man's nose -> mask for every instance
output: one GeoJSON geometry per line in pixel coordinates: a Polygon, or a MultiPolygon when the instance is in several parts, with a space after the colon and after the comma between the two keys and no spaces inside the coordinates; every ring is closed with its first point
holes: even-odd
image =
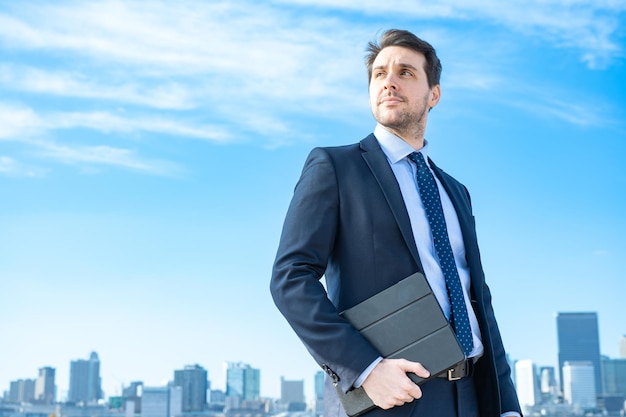
{"type": "Polygon", "coordinates": [[[397,88],[397,81],[394,75],[393,74],[389,74],[385,79],[383,85],[386,90],[396,90],[397,88]]]}

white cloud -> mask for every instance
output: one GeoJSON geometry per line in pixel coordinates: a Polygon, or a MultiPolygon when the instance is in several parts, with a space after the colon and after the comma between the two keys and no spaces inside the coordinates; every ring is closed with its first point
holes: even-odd
{"type": "Polygon", "coordinates": [[[206,3],[132,2],[103,1],[95,3],[78,3],[69,8],[67,3],[40,4],[37,9],[25,7],[15,10],[19,17],[3,15],[0,24],[0,38],[24,48],[66,50],[101,62],[130,67],[139,66],[147,73],[158,73],[165,70],[168,74],[225,74],[230,71],[238,74],[253,73],[271,77],[278,72],[268,68],[290,71],[300,66],[300,59],[306,58],[313,40],[304,38],[308,34],[319,38],[319,29],[325,21],[317,22],[312,32],[302,27],[295,31],[290,27],[281,28],[279,24],[284,16],[282,12],[253,4],[241,3],[237,6],[226,3],[210,4],[206,3]]]}
{"type": "Polygon", "coordinates": [[[340,9],[377,16],[399,13],[419,19],[442,19],[461,20],[480,19],[492,22],[522,33],[546,40],[560,47],[574,48],[580,51],[581,59],[592,68],[601,68],[610,64],[614,59],[624,57],[624,52],[616,38],[623,36],[616,15],[626,13],[626,2],[615,0],[594,1],[580,0],[519,0],[515,1],[487,0],[446,0],[435,2],[408,0],[402,0],[391,2],[383,2],[376,0],[366,0],[342,2],[331,0],[274,0],[277,3],[340,9]]]}
{"type": "MultiPolygon", "coordinates": [[[[502,3],[490,0],[423,2],[408,0],[390,3],[368,0],[349,2],[314,0],[291,0],[268,2],[184,2],[107,0],[96,2],[69,1],[7,4],[0,15],[0,48],[19,61],[0,64],[0,93],[8,92],[30,106],[0,106],[0,139],[20,141],[31,146],[29,139],[57,144],[42,154],[66,161],[97,163],[114,160],[121,166],[142,170],[147,161],[129,162],[138,156],[118,143],[141,134],[160,141],[160,135],[222,143],[244,141],[253,134],[264,137],[265,145],[276,146],[303,138],[298,120],[312,115],[324,119],[341,118],[346,124],[367,112],[367,92],[363,57],[365,42],[374,35],[367,19],[346,22],[342,14],[327,13],[340,8],[359,15],[384,16],[402,11],[404,18],[458,20],[477,19],[498,24],[519,32],[548,39],[556,45],[580,50],[582,59],[591,67],[600,67],[622,53],[615,41],[616,25],[608,11],[621,13],[626,6],[607,0],[588,5],[580,0],[557,0],[502,3]],[[65,141],[59,138],[69,129],[92,129],[103,142],[108,132],[115,141],[64,150],[65,141]]],[[[460,89],[493,93],[512,80],[498,68],[511,48],[508,39],[490,41],[490,51],[483,50],[472,37],[443,28],[436,28],[429,20],[420,33],[452,56],[445,61],[445,91],[460,89]]],[[[594,118],[575,109],[572,117],[564,104],[557,104],[549,111],[573,124],[594,123],[594,118]]],[[[523,93],[513,97],[521,102],[526,98],[523,93]]],[[[522,103],[518,106],[533,111],[532,106],[522,103]]]]}
{"type": "Polygon", "coordinates": [[[138,105],[160,109],[176,109],[181,110],[194,108],[194,94],[188,87],[175,82],[153,85],[145,85],[128,80],[116,84],[112,83],[104,83],[81,74],[58,70],[46,70],[25,66],[5,64],[0,66],[0,85],[9,90],[69,97],[116,101],[128,104],[138,105]]]}
{"type": "MultiPolygon", "coordinates": [[[[138,157],[135,151],[105,144],[88,146],[77,144],[59,144],[49,137],[51,132],[62,129],[87,128],[97,132],[122,132],[128,134],[146,132],[187,137],[197,139],[220,142],[228,139],[228,135],[221,129],[204,126],[187,125],[166,119],[124,117],[104,112],[67,113],[57,112],[38,114],[30,108],[0,103],[0,140],[17,142],[33,150],[35,154],[67,164],[90,164],[116,166],[148,173],[163,175],[177,175],[182,171],[178,165],[169,161],[138,157]]],[[[38,176],[45,172],[40,168],[27,168],[16,162],[13,158],[4,156],[0,163],[0,172],[7,174],[38,176]]],[[[82,139],[87,139],[91,135],[87,134],[82,139]]]]}
{"type": "Polygon", "coordinates": [[[14,159],[10,157],[4,156],[0,156],[0,174],[7,175],[11,175],[15,174],[18,170],[18,165],[14,159]]]}
{"type": "Polygon", "coordinates": [[[0,156],[0,172],[4,173],[13,171],[15,167],[15,162],[12,158],[4,156],[0,156]]]}
{"type": "Polygon", "coordinates": [[[37,127],[40,123],[39,117],[29,108],[17,105],[11,105],[0,103],[0,140],[22,140],[26,137],[37,131],[37,127]]]}
{"type": "Polygon", "coordinates": [[[103,111],[95,112],[50,112],[38,114],[30,108],[0,103],[0,139],[22,142],[28,142],[33,138],[39,137],[42,132],[63,129],[86,128],[105,133],[110,132],[135,133],[147,132],[220,142],[229,141],[230,135],[223,127],[180,122],[164,116],[139,116],[135,114],[131,116],[122,116],[103,111]]]}
{"type": "Polygon", "coordinates": [[[45,176],[45,170],[41,168],[35,167],[27,166],[12,157],[4,156],[0,156],[0,175],[11,177],[41,177],[45,176]]]}
{"type": "MultiPolygon", "coordinates": [[[[0,44],[24,51],[55,51],[46,69],[9,64],[0,67],[0,81],[6,89],[74,98],[107,100],[129,106],[195,111],[194,119],[219,120],[231,126],[231,136],[219,140],[235,140],[252,132],[265,134],[260,128],[269,126],[268,136],[281,132],[287,136],[296,130],[290,120],[290,114],[308,115],[315,114],[336,117],[338,107],[349,111],[367,101],[365,75],[362,63],[363,39],[370,35],[357,25],[343,25],[335,19],[294,14],[259,3],[202,3],[136,2],[104,1],[95,3],[71,2],[40,4],[36,8],[23,4],[14,6],[11,15],[0,15],[0,44]],[[271,124],[258,122],[273,119],[271,124]]],[[[193,130],[180,129],[194,138],[212,135],[193,130]]],[[[176,131],[175,127],[157,123],[161,128],[176,131]]],[[[174,116],[184,117],[184,112],[174,116]]]]}
{"type": "Polygon", "coordinates": [[[99,112],[56,112],[45,115],[42,125],[51,130],[62,129],[87,128],[101,132],[139,133],[146,132],[184,137],[192,139],[199,139],[217,142],[223,142],[229,140],[229,135],[223,128],[207,125],[203,126],[183,123],[164,116],[142,116],[134,114],[130,116],[123,116],[101,111],[99,112]]]}
{"type": "Polygon", "coordinates": [[[138,157],[134,151],[128,149],[111,147],[106,145],[92,146],[77,146],[61,145],[50,142],[40,142],[38,152],[42,155],[66,164],[74,164],[91,167],[102,165],[115,166],[151,174],[164,175],[176,175],[180,172],[180,168],[175,164],[167,161],[149,160],[138,157]]]}
{"type": "Polygon", "coordinates": [[[551,118],[560,120],[576,126],[583,127],[600,126],[609,124],[614,122],[604,115],[600,105],[580,104],[574,101],[566,101],[566,98],[559,99],[546,97],[537,96],[536,101],[529,100],[513,99],[508,102],[509,105],[522,109],[541,118],[551,118]]]}

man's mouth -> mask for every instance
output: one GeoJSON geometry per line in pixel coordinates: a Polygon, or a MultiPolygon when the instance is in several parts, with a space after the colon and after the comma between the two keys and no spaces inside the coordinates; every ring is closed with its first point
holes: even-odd
{"type": "Polygon", "coordinates": [[[402,99],[396,96],[384,96],[379,100],[379,104],[394,104],[399,103],[403,101],[402,99]]]}

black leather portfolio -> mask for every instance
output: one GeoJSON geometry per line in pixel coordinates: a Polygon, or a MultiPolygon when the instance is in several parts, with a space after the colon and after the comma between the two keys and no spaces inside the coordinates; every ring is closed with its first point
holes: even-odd
{"type": "MultiPolygon", "coordinates": [[[[424,275],[420,273],[415,273],[394,285],[351,308],[340,313],[344,318],[348,319],[381,354],[385,358],[401,358],[421,363],[431,373],[431,378],[448,370],[465,360],[464,354],[449,323],[445,317],[424,275]]],[[[354,417],[376,407],[361,387],[345,393],[335,384],[337,392],[347,414],[354,417]]],[[[407,374],[418,385],[426,380],[412,373],[407,374]]]]}

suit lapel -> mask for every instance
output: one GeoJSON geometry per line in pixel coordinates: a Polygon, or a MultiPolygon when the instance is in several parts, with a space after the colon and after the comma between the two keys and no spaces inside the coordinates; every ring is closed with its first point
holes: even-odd
{"type": "Polygon", "coordinates": [[[422,271],[423,270],[413,235],[407,210],[399,187],[396,179],[384,153],[380,147],[374,135],[370,134],[369,136],[362,140],[360,144],[363,151],[362,156],[378,183],[392,212],[407,246],[411,254],[422,271]]]}

